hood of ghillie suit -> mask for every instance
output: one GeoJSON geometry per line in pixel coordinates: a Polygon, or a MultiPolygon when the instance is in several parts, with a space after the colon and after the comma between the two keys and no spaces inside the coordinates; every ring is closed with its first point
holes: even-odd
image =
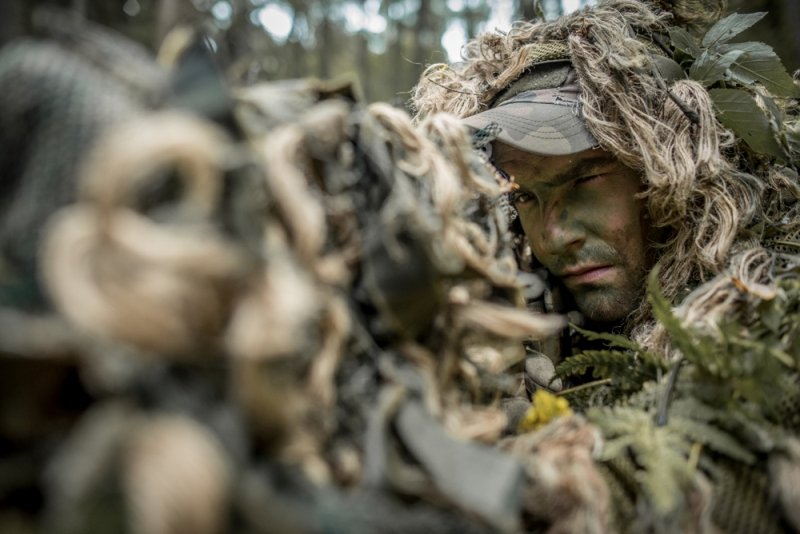
{"type": "MultiPolygon", "coordinates": [[[[739,165],[743,158],[736,137],[716,120],[710,94],[702,84],[684,77],[669,82],[656,70],[657,57],[671,57],[669,27],[680,24],[695,31],[712,22],[722,13],[722,1],[657,2],[647,5],[635,0],[613,0],[583,9],[550,22],[518,22],[508,34],[486,33],[468,43],[462,53],[463,61],[452,65],[436,64],[427,68],[414,92],[413,103],[418,120],[435,112],[448,112],[463,118],[486,110],[498,94],[525,73],[535,69],[538,63],[569,58],[577,73],[581,89],[580,99],[586,127],[600,144],[628,166],[641,172],[645,186],[643,195],[652,224],[667,236],[657,247],[660,286],[667,298],[674,302],[724,270],[745,229],[766,216],[762,207],[768,184],[787,181],[765,165],[739,165]]],[[[649,303],[645,300],[631,316],[626,329],[648,345],[656,341],[649,303]]]]}

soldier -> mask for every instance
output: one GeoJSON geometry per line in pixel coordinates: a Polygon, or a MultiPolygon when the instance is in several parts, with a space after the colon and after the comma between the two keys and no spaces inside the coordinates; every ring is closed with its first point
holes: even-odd
{"type": "MultiPolygon", "coordinates": [[[[553,289],[543,300],[546,309],[564,313],[577,309],[591,331],[626,335],[636,343],[601,335],[638,352],[627,367],[600,349],[570,357],[588,347],[598,349],[596,341],[560,344],[526,361],[529,389],[562,390],[552,364],[579,371],[595,368],[595,382],[583,375],[575,389],[598,392],[587,401],[589,418],[615,446],[603,454],[613,475],[607,478],[619,528],[691,531],[708,529],[708,492],[696,476],[677,467],[672,485],[666,464],[678,465],[692,455],[672,457],[672,450],[705,446],[700,463],[714,463],[712,521],[727,531],[782,531],[788,521],[797,527],[788,479],[779,480],[777,464],[792,462],[796,440],[796,363],[791,363],[799,341],[786,311],[771,329],[766,310],[796,306],[798,261],[796,105],[798,86],[780,66],[773,80],[742,76],[740,66],[756,48],[778,66],[780,60],[763,43],[728,44],[729,39],[759,19],[736,15],[719,21],[702,40],[674,24],[696,29],[720,19],[723,1],[645,2],[613,0],[546,22],[518,23],[507,34],[485,33],[466,45],[461,63],[429,66],[416,87],[413,100],[418,119],[439,111],[456,114],[473,132],[474,144],[508,184],[511,214],[529,249],[520,254],[522,269],[541,269],[553,289]],[[684,512],[694,519],[676,523],[675,489],[687,481],[684,512]],[[652,373],[650,387],[641,388],[638,376],[646,374],[652,354],[671,364],[652,373]],[[735,453],[713,442],[719,430],[751,451],[735,453]],[[744,346],[776,349],[788,367],[773,364],[744,346]],[[745,438],[744,418],[770,436],[768,442],[745,438]],[[648,500],[654,507],[643,515],[618,495],[624,493],[639,506],[648,500]],[[684,421],[712,423],[696,433],[679,429],[684,421]],[[742,125],[731,119],[752,104],[754,114],[742,125]],[[682,434],[692,438],[663,448],[654,444],[682,434]],[[616,494],[617,480],[641,480],[616,494]],[[660,288],[646,298],[647,279],[660,288]],[[775,128],[761,110],[771,109],[775,128]],[[769,485],[779,487],[771,498],[766,495],[769,485]],[[726,52],[731,62],[717,61],[726,52]]],[[[687,464],[696,466],[700,448],[687,464]]]]}
{"type": "Polygon", "coordinates": [[[465,47],[465,61],[452,66],[432,65],[422,77],[413,98],[419,118],[442,110],[464,117],[494,168],[511,183],[510,203],[530,246],[530,264],[522,268],[543,266],[553,288],[556,311],[579,310],[590,329],[626,333],[646,345],[666,350],[659,327],[653,321],[644,292],[646,275],[658,263],[658,281],[667,298],[673,301],[726,269],[750,227],[770,217],[763,208],[773,189],[764,190],[764,175],[793,172],[780,167],[741,167],[741,144],[716,120],[708,89],[688,77],[672,56],[681,53],[666,46],[667,24],[708,22],[719,16],[722,2],[687,3],[686,11],[667,12],[647,9],[641,2],[611,1],[546,23],[516,25],[507,35],[485,34],[465,47]]]}

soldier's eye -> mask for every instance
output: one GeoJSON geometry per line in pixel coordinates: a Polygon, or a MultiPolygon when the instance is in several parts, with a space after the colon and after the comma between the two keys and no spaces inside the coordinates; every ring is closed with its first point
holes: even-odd
{"type": "Polygon", "coordinates": [[[524,191],[516,190],[511,193],[512,197],[513,204],[518,206],[523,205],[529,204],[535,201],[535,197],[530,193],[524,191]]]}
{"type": "Polygon", "coordinates": [[[595,175],[591,175],[576,179],[574,183],[575,185],[579,185],[590,182],[600,177],[600,176],[601,175],[597,174],[595,175]]]}

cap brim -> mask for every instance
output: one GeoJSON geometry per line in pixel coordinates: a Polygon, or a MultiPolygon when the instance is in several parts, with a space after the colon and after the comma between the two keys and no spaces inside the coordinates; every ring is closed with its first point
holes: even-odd
{"type": "Polygon", "coordinates": [[[463,119],[463,123],[475,129],[482,129],[495,122],[502,129],[496,139],[521,150],[541,155],[566,155],[583,151],[598,145],[597,141],[586,128],[584,122],[576,113],[574,106],[547,103],[507,102],[502,105],[463,119]]]}

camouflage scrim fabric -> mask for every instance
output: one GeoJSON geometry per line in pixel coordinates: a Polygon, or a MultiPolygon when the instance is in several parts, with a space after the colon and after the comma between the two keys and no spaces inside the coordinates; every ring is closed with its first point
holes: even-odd
{"type": "MultiPolygon", "coordinates": [[[[544,513],[533,491],[540,484],[517,458],[490,445],[514,431],[499,399],[525,390],[519,371],[525,355],[522,342],[554,334],[566,324],[563,317],[528,313],[523,302],[543,289],[534,275],[518,273],[500,201],[505,187],[472,150],[468,132],[450,117],[436,117],[416,128],[405,113],[385,105],[362,106],[349,88],[305,80],[227,90],[203,47],[190,47],[171,73],[149,63],[150,74],[135,82],[107,75],[95,58],[125,49],[125,41],[76,22],[80,36],[68,53],[55,44],[73,38],[69,32],[9,47],[0,52],[0,80],[23,79],[31,102],[13,91],[0,99],[4,108],[52,109],[52,114],[33,122],[12,121],[3,133],[25,148],[4,158],[4,176],[14,176],[11,198],[1,214],[7,221],[23,205],[31,212],[13,234],[4,233],[3,265],[11,266],[0,302],[1,438],[0,531],[81,532],[512,532],[544,513]],[[35,307],[15,297],[34,279],[40,296],[35,307]],[[58,198],[42,195],[52,182],[64,190],[58,198]],[[185,85],[187,67],[196,83],[185,85]]],[[[575,446],[590,451],[591,439],[575,446]]]]}
{"type": "Polygon", "coordinates": [[[14,300],[20,307],[41,308],[45,299],[33,274],[44,221],[53,211],[75,199],[77,176],[89,146],[110,125],[149,107],[161,98],[166,88],[167,74],[160,71],[137,45],[121,42],[102,29],[82,27],[63,13],[42,12],[38,18],[40,31],[55,33],[50,40],[23,38],[4,47],[0,67],[0,88],[4,96],[0,102],[0,166],[4,169],[0,210],[0,244],[3,262],[0,266],[0,293],[5,301],[14,300]]]}

